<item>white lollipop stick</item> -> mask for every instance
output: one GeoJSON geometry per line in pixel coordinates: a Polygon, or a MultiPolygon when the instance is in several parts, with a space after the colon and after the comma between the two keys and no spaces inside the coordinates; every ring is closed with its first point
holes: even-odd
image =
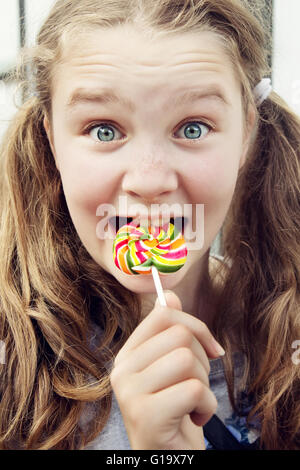
{"type": "Polygon", "coordinates": [[[155,286],[157,293],[158,298],[161,306],[167,306],[167,305],[163,291],[160,279],[157,268],[154,266],[152,266],[152,274],[155,286]]]}

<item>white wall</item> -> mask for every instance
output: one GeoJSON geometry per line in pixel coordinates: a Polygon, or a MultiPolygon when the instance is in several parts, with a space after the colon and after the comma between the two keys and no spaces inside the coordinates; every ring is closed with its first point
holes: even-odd
{"type": "Polygon", "coordinates": [[[18,0],[0,0],[0,70],[7,70],[14,65],[20,41],[19,29],[16,28],[16,19],[18,16],[18,0]]]}
{"type": "Polygon", "coordinates": [[[55,0],[27,0],[26,3],[26,38],[27,44],[32,44],[34,41],[37,33],[39,29],[47,15],[50,9],[55,2],[55,0]]]}
{"type": "Polygon", "coordinates": [[[16,111],[15,100],[18,104],[18,98],[17,89],[15,84],[7,84],[0,80],[0,139],[5,131],[11,119],[14,115],[16,111]]]}
{"type": "Polygon", "coordinates": [[[296,113],[300,115],[300,23],[300,0],[273,0],[274,7],[273,22],[273,39],[274,43],[273,62],[273,84],[275,91],[283,97],[296,113]]]}

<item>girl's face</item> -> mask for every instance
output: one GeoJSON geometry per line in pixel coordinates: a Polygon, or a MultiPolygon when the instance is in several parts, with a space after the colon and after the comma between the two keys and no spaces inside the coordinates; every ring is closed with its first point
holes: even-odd
{"type": "MultiPolygon", "coordinates": [[[[186,204],[204,205],[204,246],[189,251],[187,263],[178,272],[161,277],[164,288],[173,289],[197,262],[200,267],[202,257],[207,251],[222,225],[233,195],[239,170],[245,159],[250,135],[245,133],[240,88],[228,59],[216,37],[208,32],[158,37],[150,40],[132,27],[119,26],[111,29],[95,30],[75,45],[66,45],[63,60],[56,66],[53,85],[52,122],[44,121],[57,167],[60,172],[66,200],[73,223],[85,247],[96,262],[118,279],[121,284],[136,292],[152,292],[154,288],[151,276],[130,276],[119,271],[114,265],[112,255],[113,236],[102,240],[99,236],[100,208],[102,204],[112,204],[117,215],[134,216],[133,205],[140,204],[150,213],[151,204],[172,206],[177,203],[182,209],[182,216],[186,204]],[[126,198],[127,214],[120,207],[120,195],[126,198]]],[[[249,122],[254,123],[253,111],[249,122]]],[[[102,211],[102,219],[108,214],[102,211]]]]}

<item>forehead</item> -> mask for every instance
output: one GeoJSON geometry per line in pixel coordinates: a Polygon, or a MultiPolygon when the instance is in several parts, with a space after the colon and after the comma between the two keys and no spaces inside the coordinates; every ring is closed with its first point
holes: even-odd
{"type": "Polygon", "coordinates": [[[76,36],[66,35],[63,42],[62,57],[54,72],[53,92],[64,88],[64,98],[69,104],[78,90],[101,88],[114,88],[126,95],[128,88],[136,95],[146,93],[149,98],[187,87],[195,89],[199,84],[218,87],[227,96],[223,101],[230,100],[229,94],[238,89],[238,85],[232,64],[219,37],[210,32],[195,32],[191,33],[146,35],[129,25],[112,27],[108,29],[97,28],[76,36]]]}

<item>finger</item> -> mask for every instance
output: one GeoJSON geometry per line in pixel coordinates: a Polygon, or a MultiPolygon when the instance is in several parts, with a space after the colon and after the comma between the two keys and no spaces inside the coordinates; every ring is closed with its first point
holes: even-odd
{"type": "MultiPolygon", "coordinates": [[[[191,317],[197,320],[203,324],[204,329],[206,329],[209,336],[210,336],[211,340],[210,346],[208,343],[208,348],[213,350],[212,351],[212,356],[210,355],[208,356],[213,358],[225,354],[225,352],[218,342],[216,341],[204,322],[202,322],[196,317],[189,315],[187,318],[191,317]]],[[[168,291],[164,291],[165,293],[166,302],[168,306],[179,311],[182,311],[182,307],[181,302],[178,296],[173,292],[169,290],[168,291]]],[[[158,300],[157,298],[156,304],[158,307],[158,300]]]]}
{"type": "Polygon", "coordinates": [[[203,365],[208,376],[210,369],[210,364],[207,355],[199,341],[194,336],[188,328],[181,324],[176,324],[152,337],[132,350],[128,352],[127,357],[123,356],[124,366],[124,371],[126,367],[126,373],[132,373],[139,372],[145,369],[160,358],[179,348],[185,347],[190,349],[195,358],[197,358],[203,365]]]}
{"type": "Polygon", "coordinates": [[[115,363],[124,358],[127,352],[136,348],[151,337],[175,324],[182,324],[189,328],[196,338],[202,345],[208,357],[215,358],[220,356],[220,352],[216,347],[216,342],[206,325],[204,323],[194,316],[178,310],[172,309],[169,307],[162,307],[156,305],[150,313],[137,327],[119,352],[115,360],[115,363]]]}
{"type": "Polygon", "coordinates": [[[197,379],[190,379],[176,384],[166,389],[159,391],[151,396],[152,400],[151,407],[152,409],[161,410],[160,419],[164,421],[177,419],[180,420],[185,414],[192,414],[193,418],[197,413],[197,419],[193,423],[199,426],[204,426],[216,411],[218,404],[215,396],[212,391],[197,379]]]}
{"type": "MultiPolygon", "coordinates": [[[[124,356],[127,351],[134,349],[141,344],[156,334],[173,325],[170,321],[170,309],[173,307],[161,307],[157,298],[153,309],[143,321],[139,324],[123,346],[122,351],[120,355],[124,356]]],[[[181,312],[181,303],[179,298],[176,294],[171,291],[164,291],[166,299],[169,303],[174,305],[181,312]]]]}
{"type": "MultiPolygon", "coordinates": [[[[182,310],[182,306],[181,302],[179,298],[173,291],[169,290],[165,290],[164,292],[165,298],[167,305],[167,307],[172,308],[178,310],[182,310]]],[[[160,306],[159,300],[157,297],[155,304],[155,306],[160,306]]]]}
{"type": "Polygon", "coordinates": [[[140,373],[132,377],[134,382],[136,377],[138,381],[137,385],[140,393],[146,394],[158,392],[158,391],[169,387],[177,383],[194,378],[199,380],[209,387],[209,381],[208,376],[201,362],[195,357],[190,349],[186,348],[179,348],[160,358],[140,373]]]}

